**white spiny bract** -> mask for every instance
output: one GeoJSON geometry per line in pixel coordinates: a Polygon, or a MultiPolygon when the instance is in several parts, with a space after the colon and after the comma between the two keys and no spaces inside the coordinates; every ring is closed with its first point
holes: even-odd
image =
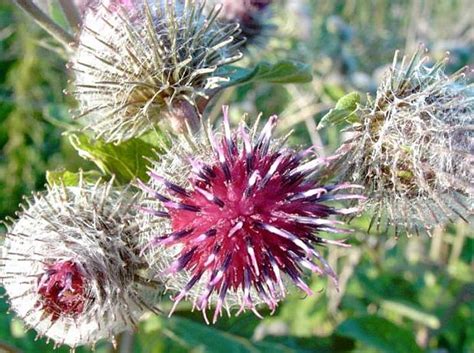
{"type": "Polygon", "coordinates": [[[287,284],[292,283],[307,294],[313,293],[304,279],[304,271],[308,270],[318,275],[331,277],[337,283],[336,275],[320,252],[319,246],[331,245],[348,246],[343,242],[323,238],[320,232],[349,233],[334,217],[355,213],[357,208],[342,209],[332,202],[364,198],[347,190],[359,187],[345,183],[322,185],[313,175],[333,158],[317,158],[311,149],[299,151],[286,146],[285,139],[272,138],[277,121],[276,115],[271,117],[260,131],[258,122],[250,130],[243,122],[235,131],[230,127],[227,108],[225,108],[223,128],[199,133],[190,138],[183,137],[172,146],[171,150],[152,164],[149,184],[140,184],[149,197],[143,201],[143,223],[148,225],[142,243],[149,263],[159,276],[167,276],[166,287],[174,292],[175,305],[170,315],[182,299],[189,299],[194,307],[202,311],[207,322],[206,312],[211,306],[215,306],[212,322],[216,321],[224,308],[238,306],[241,311],[250,310],[259,315],[255,308],[264,302],[273,312],[287,293],[287,284]],[[165,264],[162,259],[162,253],[172,254],[173,261],[165,264]]]}
{"type": "Polygon", "coordinates": [[[10,226],[3,245],[0,263],[0,279],[8,297],[11,309],[31,328],[37,331],[38,336],[44,336],[55,341],[56,345],[67,344],[73,349],[80,345],[94,345],[100,339],[110,339],[125,330],[132,330],[143,313],[149,310],[156,311],[155,306],[158,302],[162,288],[161,282],[148,278],[148,266],[135,245],[142,230],[136,221],[136,211],[132,204],[140,197],[124,189],[115,190],[110,183],[93,185],[80,185],[76,187],[52,186],[44,193],[36,195],[24,207],[17,220],[10,226]]]}
{"type": "Polygon", "coordinates": [[[404,57],[400,60],[396,54],[393,62],[377,92],[375,99],[359,110],[361,121],[351,126],[352,136],[339,150],[340,159],[336,166],[341,179],[353,181],[366,187],[367,209],[373,216],[370,227],[375,226],[380,231],[386,231],[392,227],[397,235],[403,230],[416,234],[430,230],[434,225],[442,225],[459,217],[466,220],[472,215],[474,179],[474,86],[468,83],[463,71],[448,76],[444,71],[446,60],[430,65],[421,48],[411,59],[404,57]]]}
{"type": "MultiPolygon", "coordinates": [[[[138,136],[159,123],[177,124],[170,121],[170,113],[182,106],[186,106],[186,116],[193,109],[190,119],[194,121],[199,114],[196,106],[200,98],[204,101],[229,78],[219,73],[219,68],[240,59],[242,55],[239,49],[241,43],[234,40],[240,32],[237,24],[221,24],[217,22],[218,9],[214,8],[206,16],[203,12],[203,5],[191,0],[168,0],[154,1],[138,0],[133,2],[133,9],[117,6],[113,9],[102,5],[92,10],[86,15],[75,53],[69,65],[76,74],[72,92],[79,104],[78,118],[84,118],[87,124],[86,128],[93,130],[97,137],[102,137],[110,142],[117,142],[138,136]]],[[[180,127],[193,122],[177,122],[180,127]]]]}

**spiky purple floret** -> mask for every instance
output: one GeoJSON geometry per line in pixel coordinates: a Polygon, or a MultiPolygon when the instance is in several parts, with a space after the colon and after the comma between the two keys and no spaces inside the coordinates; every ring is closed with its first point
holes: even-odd
{"type": "Polygon", "coordinates": [[[200,292],[193,297],[195,306],[204,312],[216,296],[216,306],[213,321],[220,315],[227,295],[231,291],[240,294],[241,311],[248,309],[255,311],[255,305],[264,301],[273,311],[286,291],[283,277],[287,277],[306,293],[313,294],[303,279],[303,268],[317,274],[331,276],[336,282],[336,275],[315,246],[329,244],[347,246],[344,242],[322,239],[318,232],[348,233],[348,229],[340,228],[342,222],[328,218],[333,215],[343,215],[355,212],[355,208],[339,209],[325,203],[334,200],[359,199],[363,196],[343,192],[358,186],[348,184],[332,185],[321,185],[310,176],[328,161],[323,158],[313,158],[311,149],[297,152],[272,140],[272,135],[277,119],[276,115],[271,117],[255,139],[242,123],[236,132],[230,129],[227,107],[224,111],[224,130],[222,136],[208,132],[210,158],[204,160],[190,159],[190,172],[182,186],[166,175],[168,171],[155,169],[150,172],[151,181],[149,185],[142,185],[143,189],[162,204],[162,208],[146,207],[144,211],[165,219],[169,219],[172,231],[168,234],[159,234],[147,246],[179,247],[180,251],[177,260],[167,269],[171,275],[186,270],[190,275],[188,281],[175,298],[175,307],[200,282],[200,292]]]}
{"type": "Polygon", "coordinates": [[[53,322],[57,320],[63,315],[75,317],[83,312],[85,304],[88,300],[85,285],[86,280],[84,275],[81,271],[80,266],[70,261],[59,261],[51,265],[46,266],[45,271],[38,279],[38,289],[39,299],[36,305],[46,313],[50,315],[53,322]]]}

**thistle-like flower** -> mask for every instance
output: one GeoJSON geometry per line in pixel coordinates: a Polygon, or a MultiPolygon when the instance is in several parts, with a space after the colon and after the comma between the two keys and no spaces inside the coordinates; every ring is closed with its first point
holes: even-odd
{"type": "Polygon", "coordinates": [[[109,141],[118,142],[141,134],[159,123],[166,122],[175,115],[179,121],[170,122],[179,128],[199,123],[199,113],[196,107],[199,99],[207,100],[228,78],[219,74],[218,68],[239,60],[242,56],[238,49],[241,44],[233,39],[241,32],[236,24],[219,24],[216,20],[219,11],[214,9],[204,16],[203,5],[191,0],[164,0],[150,3],[146,0],[132,1],[133,9],[118,6],[114,11],[106,6],[100,6],[86,15],[76,51],[69,65],[75,73],[74,94],[79,103],[80,111],[76,117],[84,117],[88,128],[109,141]],[[186,114],[173,113],[184,107],[186,114]],[[181,121],[183,116],[188,116],[187,121],[181,121]]]}
{"type": "Polygon", "coordinates": [[[155,310],[163,285],[159,281],[148,278],[148,267],[136,245],[141,229],[136,221],[136,210],[132,205],[139,197],[124,190],[114,190],[111,183],[98,185],[80,185],[76,187],[51,186],[46,193],[35,196],[11,226],[4,242],[0,264],[0,278],[8,296],[11,308],[30,327],[36,330],[39,336],[46,336],[54,340],[57,345],[66,344],[73,348],[79,345],[93,345],[101,338],[113,339],[114,335],[128,329],[133,329],[138,320],[146,310],[155,310]]]}
{"type": "Polygon", "coordinates": [[[268,19],[268,8],[271,4],[273,0],[211,0],[207,1],[208,6],[220,4],[222,7],[219,17],[221,21],[232,23],[232,22],[240,24],[241,33],[237,40],[246,38],[246,43],[253,43],[258,39],[269,25],[266,23],[268,19]]]}
{"type": "Polygon", "coordinates": [[[393,225],[396,235],[402,230],[417,234],[458,217],[467,220],[472,213],[474,140],[474,86],[467,84],[463,71],[449,76],[444,71],[445,60],[431,66],[427,64],[427,58],[421,49],[409,60],[405,56],[400,62],[395,54],[392,66],[387,72],[374,100],[358,111],[361,121],[351,125],[352,136],[338,151],[342,157],[335,165],[336,172],[344,180],[350,180],[364,186],[368,197],[367,208],[373,215],[371,226],[377,224],[378,231],[386,231],[393,225]]]}
{"type": "Polygon", "coordinates": [[[224,131],[217,134],[208,131],[173,146],[169,153],[156,162],[150,172],[150,183],[140,185],[150,196],[142,208],[146,217],[152,220],[159,219],[144,241],[146,255],[151,266],[170,275],[169,288],[178,292],[174,299],[175,305],[187,296],[204,315],[209,305],[216,304],[213,322],[217,320],[223,308],[238,304],[241,311],[249,309],[258,314],[254,306],[264,301],[272,311],[286,292],[285,281],[290,280],[306,293],[312,294],[303,277],[303,268],[319,275],[327,275],[336,280],[336,276],[317,248],[329,244],[345,246],[344,242],[324,239],[318,232],[345,233],[349,230],[338,227],[342,222],[328,218],[333,215],[344,215],[356,212],[355,208],[338,209],[326,202],[363,198],[358,195],[338,192],[356,187],[348,184],[321,185],[311,177],[328,160],[312,157],[312,150],[297,152],[285,146],[285,139],[271,139],[277,116],[271,117],[259,133],[258,122],[250,132],[242,122],[238,131],[230,131],[227,109],[224,109],[224,131]],[[176,254],[176,260],[163,268],[161,259],[157,267],[154,263],[164,249],[176,254]]]}

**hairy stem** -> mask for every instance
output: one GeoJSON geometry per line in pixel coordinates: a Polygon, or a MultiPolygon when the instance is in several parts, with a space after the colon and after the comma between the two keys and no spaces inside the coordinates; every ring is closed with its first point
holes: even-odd
{"type": "Polygon", "coordinates": [[[441,332],[445,328],[449,325],[456,314],[460,306],[466,303],[471,302],[474,298],[474,284],[468,283],[463,286],[459,291],[454,301],[445,311],[441,319],[441,326],[435,330],[428,330],[426,337],[422,343],[422,347],[427,347],[430,340],[441,332]]]}
{"type": "Polygon", "coordinates": [[[74,2],[75,1],[69,0],[59,0],[59,2],[64,13],[71,27],[74,31],[74,32],[78,31],[82,23],[81,16],[77,7],[74,2]]]}
{"type": "Polygon", "coordinates": [[[69,33],[62,28],[57,24],[37,6],[30,0],[14,0],[14,4],[15,3],[34,19],[37,23],[57,40],[64,46],[68,49],[70,49],[70,43],[74,42],[74,37],[69,33]]]}
{"type": "Polygon", "coordinates": [[[7,342],[0,341],[0,352],[11,353],[22,353],[22,351],[6,343],[7,342]]]}
{"type": "Polygon", "coordinates": [[[113,346],[114,346],[113,350],[111,351],[114,353],[132,353],[133,351],[134,335],[132,332],[125,331],[120,334],[117,338],[117,340],[113,346]]]}

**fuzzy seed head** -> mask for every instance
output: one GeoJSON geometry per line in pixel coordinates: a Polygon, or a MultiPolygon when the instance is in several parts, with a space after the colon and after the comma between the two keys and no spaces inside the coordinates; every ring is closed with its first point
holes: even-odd
{"type": "Polygon", "coordinates": [[[466,82],[463,71],[448,76],[444,71],[445,60],[430,66],[421,49],[410,59],[405,57],[400,61],[396,55],[392,66],[387,72],[374,100],[359,110],[363,121],[352,126],[353,137],[339,150],[341,156],[337,168],[342,178],[365,186],[368,198],[367,209],[373,214],[372,225],[376,225],[379,231],[387,231],[391,225],[397,234],[402,230],[414,233],[430,230],[433,226],[446,223],[460,217],[466,220],[472,215],[474,170],[473,166],[474,154],[474,87],[466,82]]]}
{"type": "Polygon", "coordinates": [[[148,278],[147,265],[136,245],[141,230],[135,219],[136,215],[132,203],[136,202],[138,197],[125,190],[114,190],[110,184],[99,184],[70,187],[52,186],[47,192],[37,195],[30,201],[10,228],[3,245],[0,263],[0,278],[8,296],[11,308],[30,327],[36,330],[39,336],[45,336],[52,339],[58,344],[67,344],[73,348],[79,345],[94,345],[97,340],[104,338],[108,339],[125,330],[132,329],[145,311],[152,310],[159,299],[162,283],[148,278]]]}
{"type": "Polygon", "coordinates": [[[228,79],[216,71],[222,66],[236,61],[243,56],[238,49],[240,45],[233,40],[240,32],[236,24],[222,25],[216,22],[217,12],[216,8],[205,16],[203,6],[194,1],[166,0],[151,2],[138,0],[133,2],[133,8],[118,6],[114,11],[105,5],[93,9],[86,15],[76,51],[70,63],[75,76],[73,94],[79,102],[78,118],[84,118],[88,128],[107,140],[117,142],[138,136],[159,123],[167,124],[168,113],[185,102],[194,108],[193,119],[199,114],[195,105],[199,99],[206,99],[228,79]]]}
{"type": "Polygon", "coordinates": [[[150,196],[142,210],[152,220],[157,221],[148,237],[144,241],[149,262],[162,251],[176,252],[176,260],[161,270],[172,276],[167,283],[171,289],[179,291],[175,298],[175,304],[187,296],[204,314],[210,304],[216,306],[213,321],[221,314],[222,308],[238,304],[241,311],[248,309],[254,311],[257,304],[264,302],[273,311],[286,292],[286,282],[290,281],[310,295],[311,291],[303,279],[303,268],[320,275],[336,276],[320,253],[318,246],[331,243],[344,246],[342,242],[326,240],[319,236],[319,231],[347,233],[347,230],[339,227],[342,222],[328,218],[334,215],[353,213],[355,209],[337,209],[330,201],[362,198],[345,192],[354,185],[321,185],[311,177],[328,160],[315,158],[310,150],[297,152],[285,146],[285,141],[271,138],[277,120],[276,116],[271,117],[261,131],[257,131],[257,123],[251,131],[242,123],[236,131],[231,131],[226,107],[224,113],[224,129],[216,134],[210,131],[194,137],[192,142],[176,144],[167,156],[155,163],[150,173],[150,184],[141,186],[150,196]]]}

